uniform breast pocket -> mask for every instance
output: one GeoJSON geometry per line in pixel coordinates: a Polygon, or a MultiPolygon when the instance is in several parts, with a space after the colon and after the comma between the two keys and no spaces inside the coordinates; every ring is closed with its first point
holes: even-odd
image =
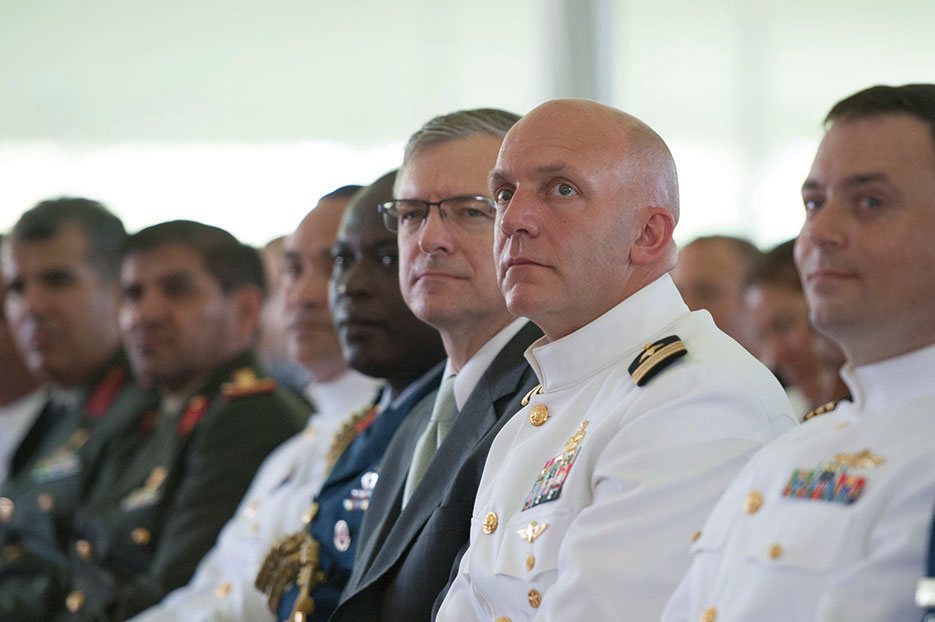
{"type": "Polygon", "coordinates": [[[750,517],[747,533],[741,545],[743,554],[747,560],[758,564],[822,572],[841,566],[860,558],[863,553],[860,539],[855,539],[852,507],[813,500],[781,499],[771,513],[750,517]]]}
{"type": "Polygon", "coordinates": [[[557,570],[559,550],[573,518],[571,510],[567,508],[550,508],[550,511],[522,512],[511,520],[504,528],[501,546],[496,558],[496,574],[521,579],[527,581],[540,580],[548,580],[547,573],[553,573],[557,570]]]}

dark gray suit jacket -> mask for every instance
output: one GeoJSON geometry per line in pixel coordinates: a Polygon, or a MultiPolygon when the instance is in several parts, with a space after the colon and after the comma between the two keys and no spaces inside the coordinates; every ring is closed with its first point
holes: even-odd
{"type": "Polygon", "coordinates": [[[538,382],[523,355],[526,348],[543,333],[530,322],[515,335],[493,360],[464,405],[406,507],[401,508],[404,485],[415,445],[428,420],[429,413],[418,419],[408,418],[399,429],[385,454],[380,476],[363,523],[352,575],[342,594],[341,602],[329,621],[389,622],[400,620],[414,622],[430,620],[434,601],[447,584],[452,567],[468,540],[474,500],[489,449],[496,434],[509,418],[521,408],[520,401],[538,382]]]}

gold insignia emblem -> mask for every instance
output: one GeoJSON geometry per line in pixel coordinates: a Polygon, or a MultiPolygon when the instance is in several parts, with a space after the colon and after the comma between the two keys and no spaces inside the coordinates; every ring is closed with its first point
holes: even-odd
{"type": "Polygon", "coordinates": [[[316,516],[318,512],[319,506],[317,502],[313,502],[309,508],[302,516],[302,521],[304,525],[309,525],[313,521],[316,516]]]}
{"type": "Polygon", "coordinates": [[[521,401],[521,406],[524,406],[528,404],[531,398],[535,395],[540,395],[543,393],[541,383],[527,393],[521,401]]]}
{"type": "Polygon", "coordinates": [[[844,452],[836,454],[834,458],[835,462],[839,463],[845,466],[855,468],[869,468],[879,466],[885,462],[885,458],[881,456],[873,454],[869,449],[865,449],[859,452],[844,452]]]}
{"type": "Polygon", "coordinates": [[[803,422],[811,419],[812,418],[826,414],[834,410],[838,406],[840,402],[848,398],[841,398],[843,399],[838,399],[825,403],[806,413],[803,418],[803,422]]]}
{"type": "Polygon", "coordinates": [[[86,443],[89,438],[89,433],[87,429],[83,428],[77,428],[71,435],[67,443],[69,447],[76,451],[82,447],[86,443]]]}
{"type": "Polygon", "coordinates": [[[144,487],[149,490],[155,490],[159,488],[166,478],[168,474],[166,467],[158,466],[153,468],[151,472],[144,483],[144,487]]]}
{"type": "Polygon", "coordinates": [[[578,430],[567,440],[563,446],[563,452],[571,452],[582,442],[586,434],[586,429],[589,424],[589,420],[584,420],[580,425],[578,430]]]}
{"type": "Polygon", "coordinates": [[[543,533],[548,527],[548,523],[539,524],[534,520],[525,527],[517,532],[522,539],[531,543],[543,533]]]}

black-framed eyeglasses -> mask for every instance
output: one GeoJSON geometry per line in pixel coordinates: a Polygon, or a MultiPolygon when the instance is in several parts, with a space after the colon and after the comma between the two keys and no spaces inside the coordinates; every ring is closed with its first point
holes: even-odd
{"type": "Polygon", "coordinates": [[[442,219],[469,233],[483,233],[489,231],[495,219],[496,210],[493,201],[489,197],[477,195],[478,196],[460,196],[447,198],[437,202],[432,202],[416,199],[399,199],[383,202],[378,207],[385,225],[389,230],[409,234],[414,233],[420,229],[426,221],[432,206],[437,206],[442,219]]]}

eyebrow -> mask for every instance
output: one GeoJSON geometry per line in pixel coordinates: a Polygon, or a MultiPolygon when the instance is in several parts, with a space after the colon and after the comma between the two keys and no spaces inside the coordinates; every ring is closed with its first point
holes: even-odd
{"type": "MultiPolygon", "coordinates": [[[[533,169],[533,173],[537,175],[550,175],[565,171],[570,169],[574,171],[573,167],[567,163],[559,161],[554,162],[542,165],[533,169]]],[[[488,178],[488,185],[492,185],[496,182],[503,181],[508,181],[501,169],[495,168],[490,174],[488,178]]]]}
{"type": "MultiPolygon", "coordinates": [[[[842,181],[841,185],[846,188],[851,188],[870,183],[879,182],[889,182],[889,178],[887,174],[882,172],[874,172],[872,173],[860,173],[849,176],[842,181]]],[[[803,183],[802,192],[820,189],[821,185],[817,180],[810,178],[803,183]]]]}

